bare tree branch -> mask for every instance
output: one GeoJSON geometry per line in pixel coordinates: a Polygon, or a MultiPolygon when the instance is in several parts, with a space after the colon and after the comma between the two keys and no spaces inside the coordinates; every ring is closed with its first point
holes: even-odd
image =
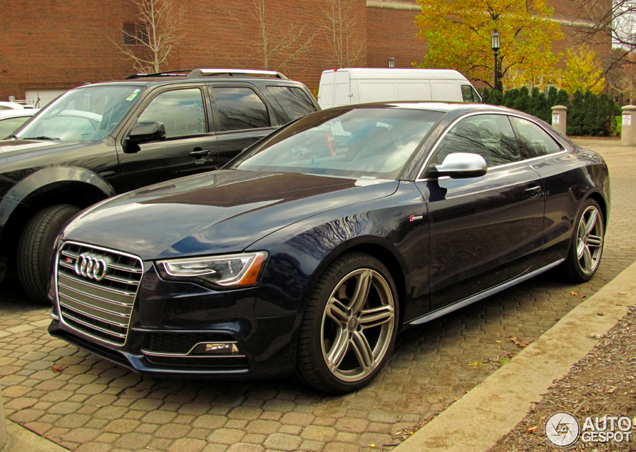
{"type": "Polygon", "coordinates": [[[267,13],[265,0],[253,0],[254,7],[252,11],[252,15],[257,21],[259,29],[258,45],[263,63],[263,69],[270,70],[268,69],[280,70],[296,58],[308,50],[316,34],[309,35],[305,32],[307,25],[299,26],[293,23],[286,24],[282,24],[280,20],[272,20],[267,13]]]}
{"type": "Polygon", "coordinates": [[[137,26],[145,30],[145,35],[141,37],[138,27],[134,36],[124,29],[120,29],[124,36],[131,38],[136,42],[135,47],[127,47],[112,39],[111,40],[121,52],[133,61],[133,69],[138,72],[145,73],[156,73],[161,71],[168,59],[174,47],[185,35],[183,31],[183,17],[174,0],[131,0],[138,10],[137,26]],[[141,52],[135,51],[141,47],[141,52]]]}
{"type": "Polygon", "coordinates": [[[334,53],[334,58],[338,67],[351,67],[356,65],[361,58],[364,45],[363,35],[359,29],[354,9],[356,2],[353,0],[325,0],[325,6],[323,9],[324,19],[322,22],[322,28],[327,38],[331,43],[334,53]]]}

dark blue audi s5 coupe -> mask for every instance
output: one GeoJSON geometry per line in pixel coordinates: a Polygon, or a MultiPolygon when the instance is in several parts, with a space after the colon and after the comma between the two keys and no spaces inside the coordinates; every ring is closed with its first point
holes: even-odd
{"type": "Polygon", "coordinates": [[[107,200],[82,212],[66,226],[56,241],[54,270],[48,293],[53,302],[51,334],[92,353],[139,372],[163,376],[240,378],[262,378],[293,374],[315,389],[334,394],[355,391],[374,379],[389,358],[398,331],[422,324],[553,268],[570,281],[583,282],[593,277],[601,261],[610,205],[608,168],[600,155],[581,148],[537,118],[513,110],[485,105],[434,103],[382,103],[333,108],[308,115],[252,145],[222,169],[147,187],[107,200]]]}

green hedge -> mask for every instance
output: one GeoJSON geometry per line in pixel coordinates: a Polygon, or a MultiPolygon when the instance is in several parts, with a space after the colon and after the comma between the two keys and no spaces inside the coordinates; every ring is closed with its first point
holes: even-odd
{"type": "Polygon", "coordinates": [[[568,92],[564,90],[558,90],[554,87],[550,87],[547,96],[537,88],[533,89],[531,94],[526,86],[518,89],[511,89],[502,94],[497,90],[491,90],[484,88],[482,95],[485,104],[501,105],[531,114],[551,124],[551,108],[555,105],[563,105],[568,107],[567,118],[567,134],[575,136],[587,135],[596,136],[608,136],[616,133],[615,112],[620,110],[611,97],[606,94],[596,95],[589,91],[585,93],[578,91],[573,94],[571,102],[568,92]]]}

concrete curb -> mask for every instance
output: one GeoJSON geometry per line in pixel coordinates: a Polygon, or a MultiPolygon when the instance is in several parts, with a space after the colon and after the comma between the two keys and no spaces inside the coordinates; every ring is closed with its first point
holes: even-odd
{"type": "Polygon", "coordinates": [[[68,449],[62,447],[53,442],[43,438],[27,429],[20,426],[6,419],[6,425],[9,436],[9,440],[1,452],[68,452],[68,449]]]}
{"type": "Polygon", "coordinates": [[[628,307],[636,304],[636,262],[595,294],[567,314],[555,325],[506,364],[473,389],[407,440],[395,448],[394,452],[444,451],[473,452],[488,451],[523,419],[531,409],[531,402],[538,402],[554,381],[566,375],[575,363],[589,353],[597,341],[592,335],[604,335],[622,318],[627,314],[628,307]]]}

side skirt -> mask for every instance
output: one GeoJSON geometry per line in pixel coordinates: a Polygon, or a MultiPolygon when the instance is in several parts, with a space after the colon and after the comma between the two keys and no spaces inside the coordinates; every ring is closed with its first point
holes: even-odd
{"type": "Polygon", "coordinates": [[[495,294],[547,271],[561,264],[566,259],[561,259],[559,260],[532,272],[521,276],[468,298],[459,301],[439,309],[410,321],[406,323],[411,326],[422,324],[438,318],[495,294]]]}

